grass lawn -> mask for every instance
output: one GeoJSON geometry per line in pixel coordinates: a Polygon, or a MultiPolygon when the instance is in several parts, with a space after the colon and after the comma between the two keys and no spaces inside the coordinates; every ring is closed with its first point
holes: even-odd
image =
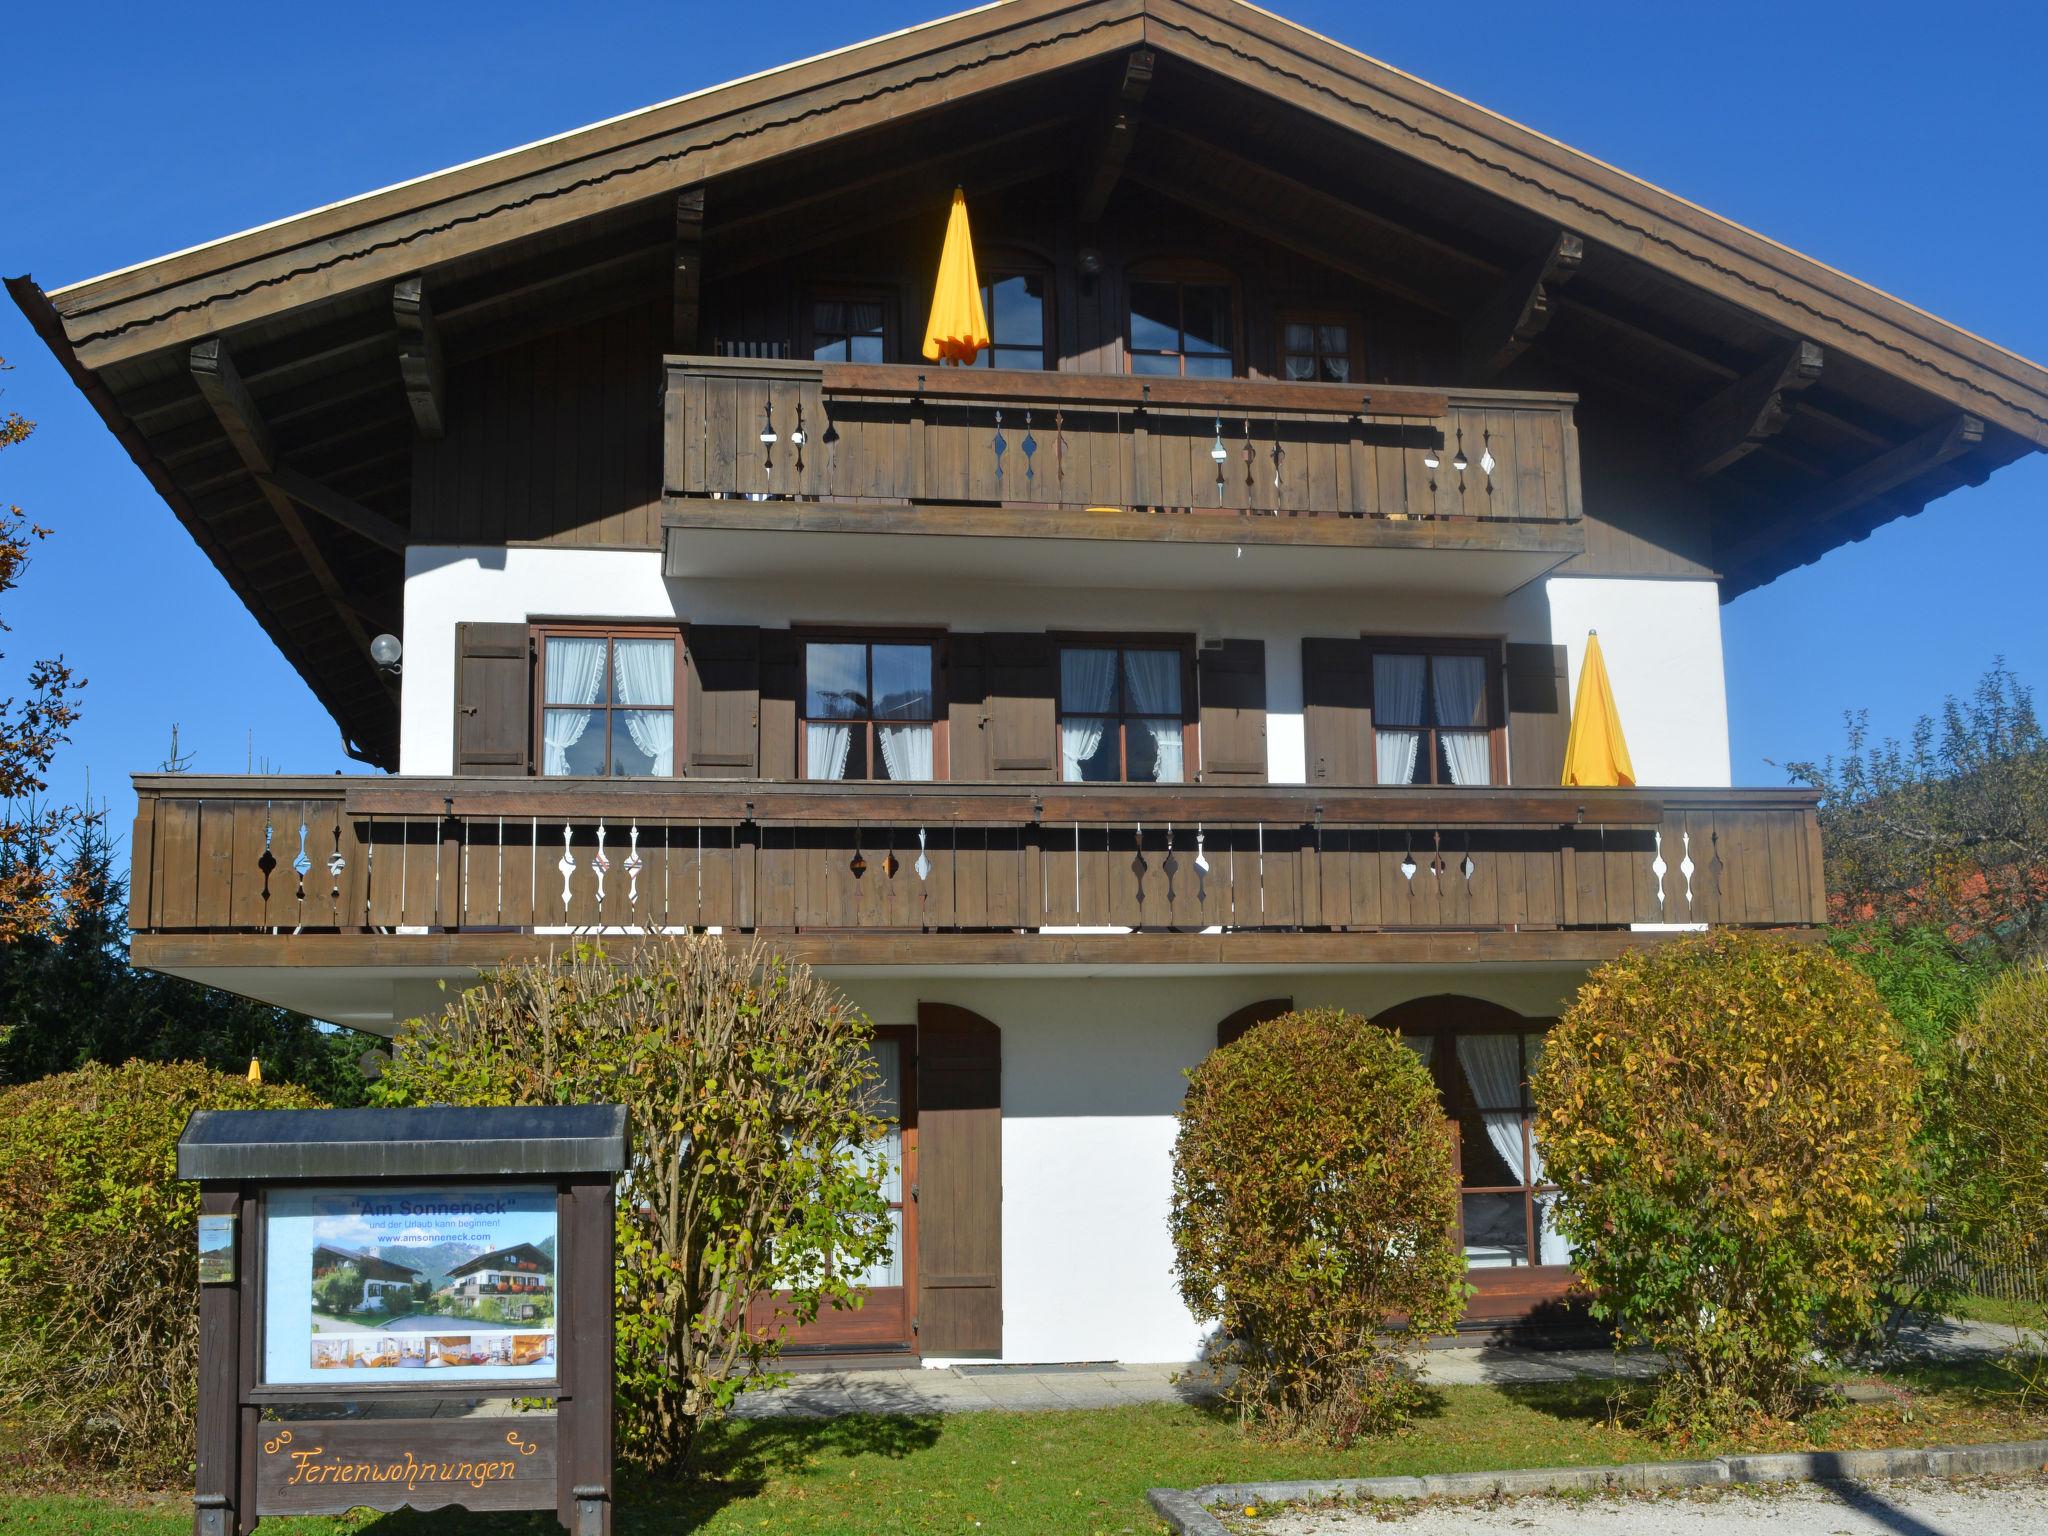
{"type": "MultiPolygon", "coordinates": [[[[1142,1501],[1145,1488],[1255,1478],[1358,1476],[1680,1458],[1737,1449],[1847,1448],[2005,1440],[2048,1435],[2048,1410],[2022,1417],[1996,1392],[2002,1378],[1983,1368],[1928,1367],[1890,1374],[1897,1401],[1824,1408],[1797,1423],[1770,1427],[1737,1446],[1658,1443],[1614,1421],[1610,1384],[1593,1382],[1439,1388],[1428,1412],[1405,1433],[1340,1451],[1248,1439],[1222,1414],[1177,1404],[1077,1412],[732,1423],[713,1432],[702,1482],[686,1487],[630,1481],[621,1489],[621,1536],[702,1531],[714,1536],[861,1536],[865,1533],[1153,1533],[1161,1528],[1142,1501]]],[[[0,1502],[0,1532],[58,1536],[185,1536],[191,1506],[183,1497],[57,1496],[25,1490],[0,1502]]],[[[276,1536],[477,1536],[555,1531],[552,1520],[409,1514],[264,1521],[263,1530],[276,1536]]]]}
{"type": "Polygon", "coordinates": [[[2025,1326],[2039,1326],[2046,1308],[2039,1304],[2014,1302],[1996,1298],[1973,1296],[1961,1299],[1952,1309],[1955,1315],[1974,1321],[2008,1327],[2025,1326]]]}

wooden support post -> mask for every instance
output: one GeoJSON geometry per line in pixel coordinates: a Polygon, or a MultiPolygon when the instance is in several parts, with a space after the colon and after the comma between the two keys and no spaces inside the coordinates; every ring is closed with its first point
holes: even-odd
{"type": "Polygon", "coordinates": [[[1493,377],[1521,354],[1548,324],[1554,309],[1553,292],[1570,281],[1582,264],[1584,249],[1581,237],[1568,231],[1559,231],[1541,257],[1511,275],[1464,328],[1462,351],[1465,376],[1475,381],[1493,377]]]}
{"type": "Polygon", "coordinates": [[[398,282],[393,289],[393,311],[399,334],[399,363],[401,380],[409,401],[417,432],[422,438],[441,439],[445,431],[445,367],[439,331],[422,276],[412,276],[398,282]]]}
{"type": "Polygon", "coordinates": [[[197,343],[189,353],[188,368],[227,438],[255,480],[313,578],[366,660],[370,637],[346,597],[345,590],[309,530],[292,498],[277,484],[274,477],[279,467],[274,441],[222,338],[215,336],[197,343]]]}
{"type": "Polygon", "coordinates": [[[611,1181],[601,1176],[577,1178],[563,1192],[558,1202],[563,1242],[561,1288],[577,1311],[567,1321],[574,1330],[574,1350],[566,1353],[565,1374],[557,1404],[560,1426],[558,1516],[573,1536],[611,1536],[614,1445],[613,1380],[615,1340],[614,1276],[615,1202],[611,1181]]]}
{"type": "Polygon", "coordinates": [[[1123,173],[1140,126],[1140,106],[1150,86],[1156,65],[1156,56],[1150,48],[1138,48],[1127,57],[1118,103],[1110,110],[1097,134],[1094,147],[1084,166],[1081,195],[1077,205],[1077,222],[1089,226],[1099,221],[1123,173]]]}
{"type": "Polygon", "coordinates": [[[1713,476],[1742,459],[1783,428],[1792,413],[1786,395],[1809,388],[1821,375],[1824,359],[1822,348],[1812,342],[1794,339],[1773,353],[1761,366],[1734,382],[1689,414],[1682,423],[1682,457],[1687,473],[1696,479],[1713,476]]]}
{"type": "Polygon", "coordinates": [[[700,353],[702,263],[704,240],[705,189],[701,185],[683,189],[676,198],[673,270],[673,313],[670,351],[685,355],[700,353]]]}
{"type": "Polygon", "coordinates": [[[1772,519],[1767,525],[1727,549],[1715,549],[1716,561],[1724,572],[1736,571],[1785,537],[1814,538],[1843,515],[1982,445],[1986,424],[1977,417],[1960,412],[1872,459],[1772,519]]]}
{"type": "MultiPolygon", "coordinates": [[[[197,1425],[193,1536],[236,1536],[253,1524],[253,1512],[242,1505],[241,1433],[239,1419],[243,1298],[245,1287],[252,1279],[249,1232],[236,1231],[236,1282],[201,1286],[199,1297],[199,1333],[200,1413],[197,1425]]],[[[239,1227],[242,1203],[238,1189],[216,1185],[201,1188],[200,1215],[237,1217],[239,1227]]]]}

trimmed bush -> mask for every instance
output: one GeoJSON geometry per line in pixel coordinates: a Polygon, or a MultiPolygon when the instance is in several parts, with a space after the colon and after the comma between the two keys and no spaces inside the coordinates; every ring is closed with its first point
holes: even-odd
{"type": "Polygon", "coordinates": [[[1192,1069],[1174,1153],[1172,1231],[1180,1292],[1196,1318],[1221,1325],[1211,1358],[1240,1417],[1284,1434],[1313,1433],[1339,1444],[1400,1425],[1418,1399],[1406,1359],[1455,1326],[1468,1292],[1457,1238],[1457,1178],[1435,1086],[1423,1064],[1393,1033],[1338,1010],[1308,1010],[1260,1024],[1192,1069]]]}
{"type": "Polygon", "coordinates": [[[93,1066],[0,1090],[0,1415],[18,1432],[27,1456],[153,1486],[189,1481],[195,1420],[198,1346],[197,1187],[175,1180],[175,1141],[193,1110],[315,1107],[319,1101],[295,1086],[257,1084],[192,1063],[131,1062],[119,1067],[93,1066]]]}
{"type": "Polygon", "coordinates": [[[1758,1410],[1782,1417],[1805,1399],[1816,1347],[1867,1337],[1878,1326],[1904,1219],[1914,1205],[1917,1074],[1900,1032],[1866,977],[1821,947],[1725,930],[1628,954],[1595,970],[1551,1035],[1532,1083],[1547,1170],[1561,1187],[1559,1228],[1576,1250],[1574,1263],[1595,1289],[1594,1313],[1615,1323],[1620,1341],[1663,1350],[1673,1366],[1658,1395],[1658,1413],[1669,1424],[1725,1425],[1758,1410]]]}
{"type": "Polygon", "coordinates": [[[812,1320],[823,1306],[857,1306],[863,1298],[853,1279],[887,1254],[891,1237],[875,1144],[885,1127],[871,1114],[870,1021],[805,967],[786,965],[762,946],[703,936],[644,943],[619,958],[592,948],[491,973],[435,1017],[411,1022],[398,1036],[375,1094],[381,1103],[485,1105],[608,1102],[627,1108],[633,1165],[620,1188],[618,1234],[617,1426],[621,1451],[661,1469],[685,1467],[699,1427],[724,1411],[741,1391],[773,1381],[761,1371],[780,1349],[781,1333],[757,1333],[747,1325],[748,1302],[763,1292],[778,1291],[787,1328],[812,1320]]]}
{"type": "Polygon", "coordinates": [[[1962,1236],[1963,1253],[1979,1263],[1998,1262],[2020,1270],[2021,1287],[2038,1299],[2021,1305],[2020,1325],[2035,1332],[2030,1345],[2023,1335],[2005,1361],[2017,1378],[2022,1400],[2048,1396],[2048,1358],[2044,1358],[2040,1340],[2048,1337],[2048,1292],[2048,966],[2036,960],[2008,971],[1983,992],[1975,1018],[1960,1032],[1957,1092],[1954,1097],[1955,1173],[1941,1204],[1962,1236]]]}

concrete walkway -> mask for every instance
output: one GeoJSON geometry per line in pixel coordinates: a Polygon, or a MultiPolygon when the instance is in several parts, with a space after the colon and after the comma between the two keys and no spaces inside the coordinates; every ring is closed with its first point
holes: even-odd
{"type": "MultiPolygon", "coordinates": [[[[1125,1406],[1137,1403],[1203,1401],[1216,1395],[1213,1383],[1189,1365],[1122,1365],[1105,1363],[1049,1366],[968,1366],[803,1373],[782,1389],[745,1394],[734,1408],[739,1416],[819,1418],[858,1413],[935,1414],[977,1411],[1035,1411],[1125,1406]]],[[[1541,1351],[1487,1347],[1431,1350],[1424,1361],[1423,1379],[1440,1384],[1518,1383],[1649,1375],[1657,1368],[1653,1357],[1619,1356],[1605,1350],[1541,1351]]]]}
{"type": "MultiPolygon", "coordinates": [[[[739,1416],[761,1418],[825,1418],[857,1413],[921,1415],[979,1411],[1036,1411],[1123,1406],[1151,1402],[1200,1402],[1215,1396],[1214,1384],[1190,1365],[1086,1364],[1042,1366],[971,1366],[805,1372],[784,1388],[742,1395],[734,1410],[739,1416]]],[[[1657,1358],[1643,1353],[1618,1357],[1606,1349],[1549,1350],[1486,1346],[1433,1349],[1423,1358],[1422,1379],[1444,1385],[1528,1383],[1649,1376],[1657,1370],[1657,1358]]],[[[1905,1329],[1888,1359],[1921,1358],[1969,1359],[1993,1356],[2012,1344],[2012,1330],[1957,1319],[1905,1329]]]]}

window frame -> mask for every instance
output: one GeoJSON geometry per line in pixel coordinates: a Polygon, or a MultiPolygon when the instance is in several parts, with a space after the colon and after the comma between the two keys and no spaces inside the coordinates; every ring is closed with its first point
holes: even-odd
{"type": "MultiPolygon", "coordinates": [[[[949,702],[944,693],[946,630],[933,628],[823,623],[792,623],[791,632],[800,647],[798,693],[796,704],[796,778],[799,783],[831,784],[846,783],[942,783],[950,781],[949,702]],[[868,773],[860,779],[824,780],[810,778],[807,756],[809,677],[808,646],[814,641],[829,643],[861,642],[870,647],[868,657],[869,681],[872,685],[872,645],[877,644],[926,644],[932,656],[931,696],[933,739],[933,779],[925,781],[876,779],[872,773],[874,748],[872,715],[858,721],[839,719],[832,723],[859,723],[865,726],[868,773]]],[[[923,721],[905,720],[891,723],[917,724],[923,721]]]]}
{"type": "MultiPolygon", "coordinates": [[[[1124,373],[1137,377],[1191,377],[1187,371],[1185,289],[1190,286],[1220,287],[1226,292],[1230,308],[1228,378],[1243,377],[1245,352],[1243,341],[1244,318],[1241,286],[1235,274],[1217,264],[1187,259],[1156,259],[1128,265],[1123,272],[1121,333],[1124,373]],[[1172,284],[1176,289],[1178,351],[1168,352],[1135,348],[1131,289],[1139,283],[1172,284]],[[1134,364],[1138,356],[1176,358],[1179,367],[1175,375],[1142,375],[1134,364]]],[[[1202,352],[1196,356],[1211,357],[1219,354],[1202,352]]]]}
{"type": "MultiPolygon", "coordinates": [[[[668,778],[678,778],[686,743],[685,708],[687,695],[686,626],[680,622],[564,620],[538,619],[529,621],[529,643],[533,647],[534,669],[530,726],[532,749],[530,772],[533,777],[585,778],[589,775],[547,775],[545,768],[545,715],[550,706],[547,696],[547,642],[549,638],[660,639],[674,641],[675,674],[670,712],[673,718],[672,771],[668,778]]],[[[611,775],[611,713],[660,713],[658,706],[616,705],[608,701],[590,706],[604,715],[605,779],[651,777],[611,775]]],[[[610,669],[615,653],[608,644],[606,664],[610,669]]]]}
{"type": "MultiPolygon", "coordinates": [[[[882,313],[882,364],[899,362],[898,292],[895,285],[832,280],[805,285],[800,294],[799,339],[802,359],[815,360],[820,332],[815,327],[815,306],[822,302],[879,303],[882,313]]],[[[843,359],[827,359],[822,361],[846,363],[855,361],[850,356],[843,359]]],[[[831,333],[849,336],[853,333],[831,333]]]]}
{"type": "MultiPolygon", "coordinates": [[[[1056,295],[1055,273],[1051,264],[1034,257],[998,250],[980,273],[982,289],[986,290],[985,304],[992,300],[995,287],[1004,280],[1015,278],[1037,278],[1045,284],[1041,305],[1042,336],[1039,347],[1042,361],[1037,369],[1018,369],[1013,371],[1040,372],[1057,371],[1055,299],[1056,295]]],[[[993,369],[999,366],[994,360],[998,344],[994,339],[996,320],[991,312],[988,316],[992,344],[982,354],[989,359],[985,364],[979,356],[973,366],[993,369]]],[[[1014,349],[1020,344],[1008,343],[1007,348],[1014,349]]]]}
{"type": "MultiPolygon", "coordinates": [[[[1285,342],[1289,325],[1308,325],[1312,327],[1339,325],[1346,327],[1348,340],[1345,354],[1351,369],[1351,378],[1341,382],[1347,385],[1361,384],[1365,381],[1363,330],[1360,318],[1355,313],[1339,309],[1304,307],[1287,307],[1276,310],[1274,321],[1274,356],[1275,378],[1284,382],[1326,382],[1318,376],[1306,381],[1293,381],[1287,372],[1286,361],[1290,350],[1285,342]]],[[[1318,344],[1314,355],[1318,361],[1326,355],[1318,344]]]]}
{"type": "MultiPolygon", "coordinates": [[[[1115,631],[1048,631],[1053,644],[1054,724],[1056,754],[1060,751],[1057,739],[1067,716],[1062,655],[1067,648],[1170,651],[1180,656],[1181,733],[1183,756],[1182,786],[1195,783],[1200,761],[1198,715],[1195,698],[1196,637],[1176,634],[1163,635],[1115,631]]],[[[1093,711],[1072,711],[1076,716],[1114,719],[1117,729],[1119,778],[1102,782],[1151,784],[1159,781],[1136,781],[1129,779],[1128,724],[1132,716],[1124,707],[1124,680],[1120,654],[1117,670],[1118,710],[1112,718],[1093,711]]],[[[1099,781],[1065,780],[1063,756],[1056,769],[1058,783],[1086,783],[1099,781]]],[[[1138,715],[1139,719],[1162,717],[1138,715]]]]}
{"type": "MultiPolygon", "coordinates": [[[[1386,728],[1396,730],[1419,729],[1425,735],[1430,777],[1425,783],[1394,786],[1421,789],[1501,788],[1508,786],[1507,719],[1505,689],[1505,641],[1499,638],[1367,634],[1361,637],[1367,651],[1364,678],[1366,697],[1368,763],[1378,786],[1377,731],[1381,728],[1375,693],[1375,660],[1379,655],[1479,656],[1487,663],[1486,698],[1489,747],[1489,784],[1482,786],[1458,786],[1439,779],[1439,732],[1445,728],[1434,723],[1418,726],[1395,724],[1386,728]]],[[[1426,668],[1424,697],[1434,715],[1434,665],[1426,668]]]]}

